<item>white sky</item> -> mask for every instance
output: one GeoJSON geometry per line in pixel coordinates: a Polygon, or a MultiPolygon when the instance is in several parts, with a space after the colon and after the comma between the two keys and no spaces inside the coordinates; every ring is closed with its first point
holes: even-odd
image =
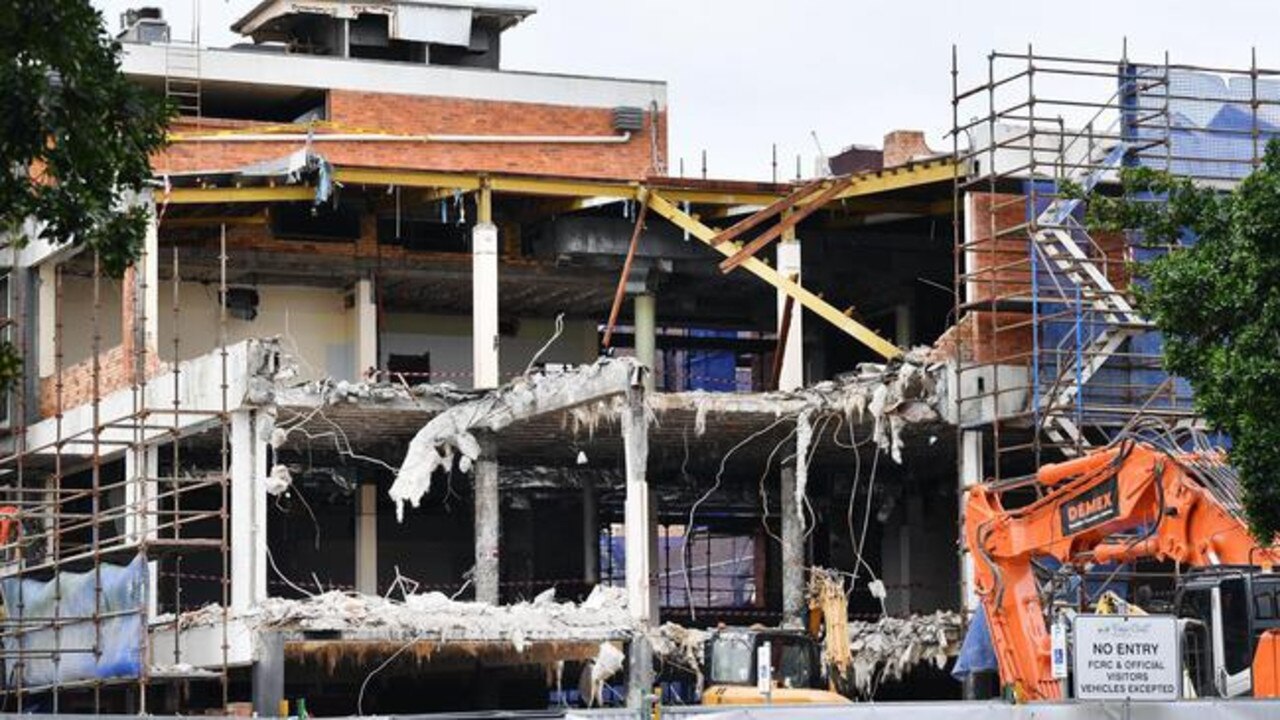
{"type": "MultiPolygon", "coordinates": [[[[922,129],[935,149],[951,147],[942,137],[951,124],[950,46],[958,45],[962,86],[979,81],[986,71],[986,54],[993,49],[1020,53],[1032,42],[1037,53],[1119,57],[1123,37],[1128,36],[1130,57],[1159,62],[1167,49],[1173,62],[1248,68],[1250,47],[1257,46],[1259,66],[1280,68],[1280,44],[1273,42],[1280,23],[1280,3],[1269,0],[1074,0],[1070,2],[1019,0],[523,0],[538,7],[538,13],[504,35],[503,67],[511,69],[664,80],[668,83],[670,171],[674,175],[683,156],[687,175],[700,173],[700,152],[706,149],[711,177],[769,179],[771,144],[777,142],[782,177],[794,176],[797,153],[808,175],[818,152],[811,131],[828,155],[851,143],[879,144],[884,133],[893,129],[922,129]]],[[[201,0],[202,43],[223,46],[238,40],[229,30],[231,22],[256,4],[257,0],[201,0]]],[[[163,7],[179,38],[189,34],[194,0],[95,0],[115,31],[121,10],[146,3],[163,7]]]]}

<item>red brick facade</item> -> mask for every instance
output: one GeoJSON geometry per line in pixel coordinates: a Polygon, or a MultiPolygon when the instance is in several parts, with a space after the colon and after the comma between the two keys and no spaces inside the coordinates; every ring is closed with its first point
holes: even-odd
{"type": "MultiPolygon", "coordinates": [[[[1020,226],[1027,222],[1027,209],[1024,195],[973,193],[968,222],[969,234],[964,263],[967,270],[968,302],[975,303],[987,300],[1024,301],[1032,297],[1030,241],[1028,230],[1020,226]]],[[[1029,364],[1034,346],[1032,318],[1029,312],[997,312],[975,308],[967,312],[941,340],[961,361],[981,363],[1029,364]]],[[[1126,246],[1123,234],[1093,234],[1098,263],[1105,266],[1108,278],[1118,290],[1127,287],[1126,246]]]]}
{"type": "MultiPolygon", "coordinates": [[[[64,411],[92,401],[96,394],[99,398],[131,386],[135,379],[139,357],[135,349],[135,315],[134,311],[135,293],[130,290],[136,287],[134,267],[125,271],[121,304],[122,322],[121,326],[122,344],[98,352],[95,382],[95,361],[92,357],[70,366],[62,368],[61,373],[40,379],[39,394],[39,412],[41,417],[53,417],[60,409],[64,411]],[[59,397],[59,376],[61,380],[61,396],[59,397]]],[[[167,369],[160,360],[155,347],[151,346],[145,350],[146,379],[154,377],[167,369]]],[[[149,338],[153,345],[155,338],[149,338]]]]}
{"type": "MultiPolygon", "coordinates": [[[[479,171],[552,175],[583,178],[638,179],[654,173],[651,115],[646,112],[645,130],[634,132],[626,143],[569,143],[319,142],[315,148],[336,165],[459,171],[479,171]]],[[[392,134],[613,136],[612,109],[334,90],[329,93],[329,122],[318,133],[385,133],[392,134]]],[[[152,162],[157,173],[199,170],[227,170],[288,154],[300,147],[301,142],[184,142],[180,139],[152,162]]],[[[202,119],[200,126],[179,122],[173,129],[175,134],[243,131],[248,134],[282,129],[279,123],[202,119]]],[[[660,164],[666,161],[666,112],[657,113],[657,153],[660,164]]],[[[290,132],[306,132],[302,125],[290,132]]]]}

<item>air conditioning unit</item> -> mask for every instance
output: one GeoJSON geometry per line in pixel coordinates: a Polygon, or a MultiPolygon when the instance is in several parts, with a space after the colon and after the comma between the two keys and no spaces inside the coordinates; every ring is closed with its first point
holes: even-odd
{"type": "Polygon", "coordinates": [[[645,122],[645,111],[643,108],[627,106],[622,106],[613,108],[613,127],[615,131],[622,132],[635,132],[643,130],[645,122]]]}
{"type": "Polygon", "coordinates": [[[170,29],[168,23],[163,18],[161,9],[156,7],[143,7],[134,9],[130,9],[120,15],[120,20],[122,29],[116,38],[124,42],[144,44],[165,43],[170,42],[170,29]]]}

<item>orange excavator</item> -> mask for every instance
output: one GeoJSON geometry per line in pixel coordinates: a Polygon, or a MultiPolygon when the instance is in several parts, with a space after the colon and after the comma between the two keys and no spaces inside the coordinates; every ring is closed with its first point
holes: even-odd
{"type": "Polygon", "coordinates": [[[1019,700],[1054,700],[1063,697],[1063,683],[1052,674],[1052,608],[1046,611],[1036,567],[1050,557],[1066,568],[1082,569],[1141,560],[1165,560],[1193,570],[1179,577],[1173,608],[1183,632],[1184,695],[1280,697],[1280,575],[1270,572],[1280,561],[1280,552],[1256,542],[1242,520],[1234,474],[1218,451],[1182,452],[1128,439],[1076,459],[1041,467],[1034,476],[1017,482],[987,483],[968,489],[964,510],[965,541],[973,557],[975,587],[986,613],[1002,686],[1019,700]]]}

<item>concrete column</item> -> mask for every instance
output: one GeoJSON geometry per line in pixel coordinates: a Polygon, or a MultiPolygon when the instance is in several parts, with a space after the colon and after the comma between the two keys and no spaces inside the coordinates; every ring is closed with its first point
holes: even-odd
{"type": "Polygon", "coordinates": [[[498,255],[499,251],[497,226],[493,224],[491,214],[491,196],[486,186],[477,193],[477,222],[472,232],[473,276],[473,387],[478,388],[496,388],[500,383],[499,342],[498,255]]]}
{"type": "Polygon", "coordinates": [[[598,495],[593,477],[587,477],[583,479],[582,492],[582,532],[583,554],[583,582],[593,587],[599,580],[599,532],[598,495]]]}
{"type": "MultiPolygon", "coordinates": [[[[140,446],[125,452],[125,484],[123,492],[123,501],[127,509],[124,519],[124,535],[133,543],[157,538],[156,523],[156,484],[159,472],[159,452],[156,446],[140,446]]],[[[149,577],[147,605],[148,617],[154,617],[157,613],[158,562],[153,560],[148,563],[148,573],[149,577]]]]}
{"type": "Polygon", "coordinates": [[[474,466],[474,515],[475,557],[474,581],[476,601],[494,604],[499,604],[501,513],[498,480],[498,467],[495,439],[491,436],[480,437],[481,452],[474,466]]]}
{"type": "Polygon", "coordinates": [[[38,372],[40,378],[50,377],[54,374],[56,367],[56,275],[57,263],[52,260],[46,260],[38,268],[37,313],[37,350],[38,372]]]}
{"type": "MultiPolygon", "coordinates": [[[[960,443],[959,478],[959,492],[961,512],[963,513],[965,493],[967,489],[984,481],[984,434],[977,430],[966,430],[961,433],[960,443]]],[[[975,575],[973,558],[962,539],[959,548],[960,572],[960,593],[961,611],[967,624],[981,606],[975,589],[974,580],[975,575]]],[[[969,673],[962,684],[962,698],[973,700],[984,699],[992,696],[989,685],[990,673],[969,673]]],[[[964,518],[960,517],[960,525],[963,529],[964,518]]]]}
{"type": "Polygon", "coordinates": [[[655,380],[654,371],[656,367],[656,298],[651,292],[634,296],[635,342],[636,359],[651,371],[644,374],[645,391],[653,391],[655,380]]]}
{"type": "Polygon", "coordinates": [[[788,626],[803,627],[807,616],[807,591],[805,539],[806,510],[804,506],[808,479],[808,463],[812,438],[812,415],[806,410],[796,418],[796,451],[793,463],[783,466],[781,471],[780,504],[781,514],[783,623],[788,626]]]}
{"type": "Polygon", "coordinates": [[[910,347],[911,345],[914,330],[912,322],[912,309],[910,304],[906,303],[900,303],[894,307],[895,333],[895,343],[900,347],[910,347]]]}
{"type": "Polygon", "coordinates": [[[499,384],[498,276],[498,237],[496,225],[480,224],[473,227],[473,385],[477,388],[496,388],[499,384]]]}
{"type": "Polygon", "coordinates": [[[121,322],[125,372],[132,382],[142,382],[147,374],[147,365],[155,363],[158,332],[159,293],[158,268],[158,223],[153,205],[148,194],[142,202],[150,213],[146,228],[142,250],[138,261],[126,270],[122,284],[121,322]],[[143,353],[144,361],[142,367],[137,364],[139,350],[143,353]]]}
{"type": "Polygon", "coordinates": [[[657,609],[652,602],[651,584],[652,562],[652,529],[653,525],[651,499],[646,477],[648,454],[648,431],[643,402],[643,395],[634,392],[621,416],[626,484],[624,515],[625,529],[625,572],[629,611],[635,619],[644,623],[657,623],[657,609]]]}
{"type": "Polygon", "coordinates": [[[148,192],[147,203],[150,212],[144,237],[143,255],[141,261],[140,285],[141,310],[144,314],[141,330],[141,339],[148,353],[155,353],[158,343],[159,294],[160,289],[158,268],[161,264],[159,250],[158,216],[153,199],[148,192]]]}
{"type": "Polygon", "coordinates": [[[378,349],[378,316],[372,279],[359,279],[353,287],[352,330],[356,376],[355,381],[364,378],[370,369],[375,369],[379,366],[378,349]]]}
{"type": "Polygon", "coordinates": [[[355,585],[357,592],[374,595],[379,593],[378,583],[377,506],[378,488],[374,482],[360,484],[356,497],[355,575],[355,585]]]}
{"type": "Polygon", "coordinates": [[[917,569],[921,570],[919,579],[927,583],[929,566],[926,556],[930,548],[926,532],[921,490],[918,484],[904,479],[902,496],[889,521],[885,523],[882,538],[882,580],[896,588],[885,598],[885,606],[890,615],[901,616],[909,614],[915,605],[920,604],[913,586],[917,569]],[[921,567],[915,567],[917,558],[922,559],[921,567]]]}
{"type": "Polygon", "coordinates": [[[285,684],[285,661],[283,636],[278,632],[264,632],[258,635],[252,671],[252,683],[251,692],[253,708],[255,715],[262,718],[278,717],[280,702],[284,700],[285,684]]]}
{"type": "MultiPolygon", "coordinates": [[[[961,506],[963,509],[965,492],[969,488],[982,482],[984,478],[984,443],[983,432],[976,430],[962,431],[959,474],[961,506]]],[[[961,608],[967,619],[978,609],[980,602],[974,587],[974,570],[973,559],[963,541],[960,545],[961,608]]],[[[963,517],[960,525],[963,527],[963,517]]]]}
{"type": "Polygon", "coordinates": [[[801,519],[803,510],[796,499],[797,473],[796,465],[787,465],[781,469],[781,541],[783,625],[793,627],[803,627],[806,613],[805,556],[803,523],[801,519]]]}
{"type": "MultiPolygon", "coordinates": [[[[642,393],[634,388],[630,392],[621,418],[626,484],[624,516],[625,522],[625,575],[629,611],[642,630],[656,625],[658,620],[652,580],[653,521],[650,494],[646,476],[648,455],[648,430],[642,393]]],[[[634,636],[629,647],[628,707],[640,708],[653,683],[652,651],[642,631],[634,636]]]]}
{"type": "MultiPolygon", "coordinates": [[[[779,390],[792,390],[804,386],[803,330],[803,308],[796,302],[793,308],[778,385],[779,390]]],[[[785,233],[777,248],[777,270],[781,275],[800,281],[801,263],[801,246],[794,234],[794,230],[790,230],[785,233]]],[[[787,296],[783,291],[777,291],[777,313],[778,329],[780,330],[787,296]]]]}
{"type": "Polygon", "coordinates": [[[245,613],[267,598],[267,559],[266,522],[267,499],[262,481],[267,471],[266,465],[267,445],[258,435],[255,428],[256,412],[251,410],[238,410],[231,413],[231,498],[230,521],[231,565],[231,612],[245,613]]]}
{"type": "Polygon", "coordinates": [[[640,709],[649,705],[649,699],[654,683],[655,676],[653,670],[653,648],[646,634],[633,634],[628,649],[627,708],[640,709]]]}
{"type": "Polygon", "coordinates": [[[138,296],[141,300],[135,310],[142,321],[137,330],[137,338],[149,354],[156,351],[156,346],[160,336],[160,219],[156,217],[155,203],[148,192],[146,203],[149,213],[147,221],[147,232],[142,238],[142,258],[138,260],[137,287],[138,296]]]}

